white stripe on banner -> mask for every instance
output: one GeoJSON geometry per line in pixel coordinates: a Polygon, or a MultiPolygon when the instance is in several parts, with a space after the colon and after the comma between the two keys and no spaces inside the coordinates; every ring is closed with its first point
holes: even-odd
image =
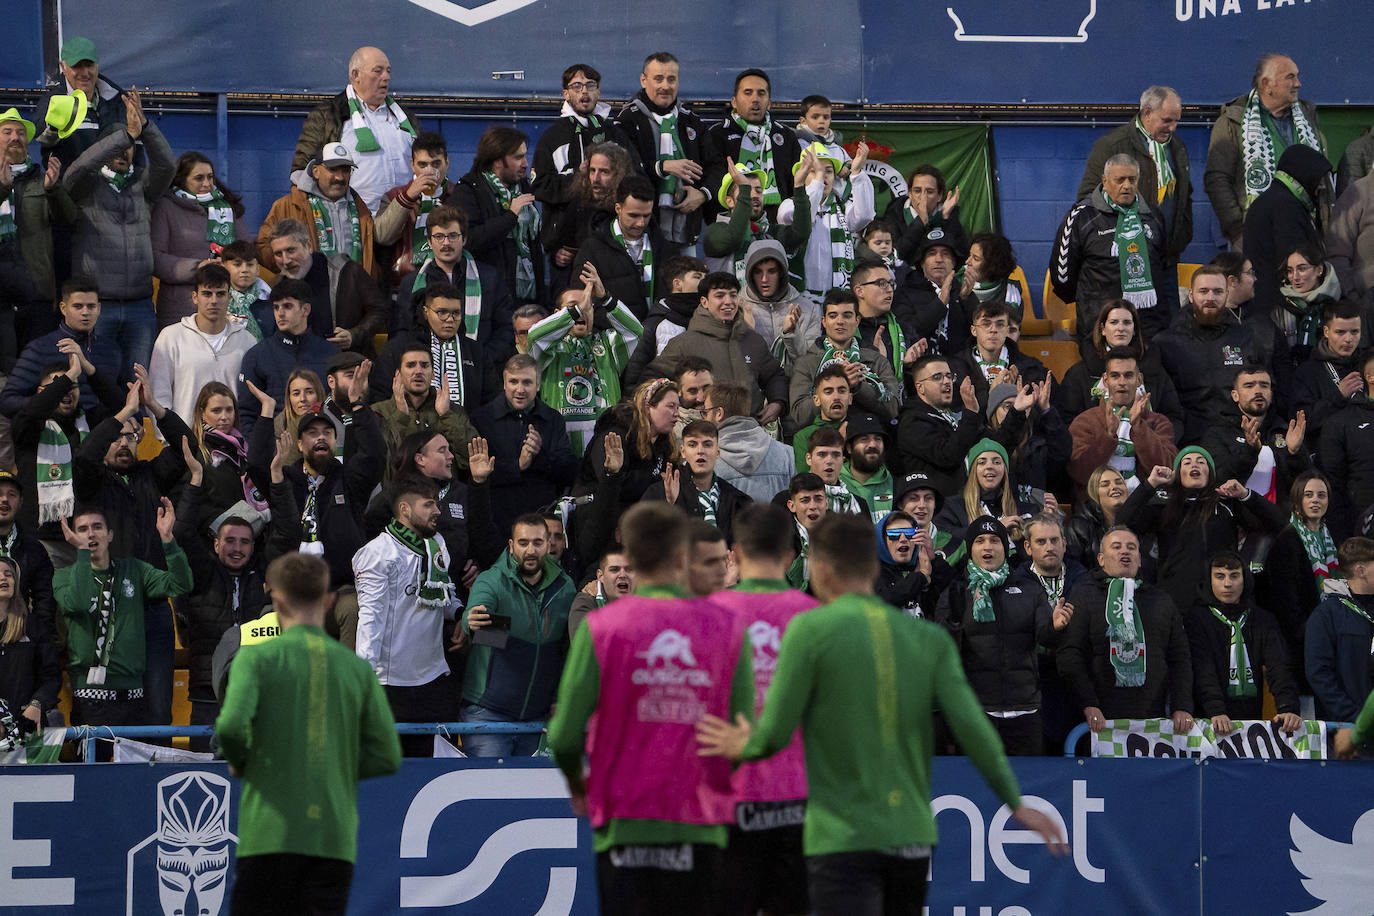
{"type": "Polygon", "coordinates": [[[1199,718],[1187,733],[1175,733],[1172,719],[1126,720],[1109,720],[1102,731],[1092,736],[1091,751],[1093,757],[1173,757],[1202,758],[1206,757],[1326,760],[1327,734],[1325,721],[1304,720],[1302,728],[1292,735],[1285,734],[1277,724],[1267,720],[1233,720],[1233,731],[1225,736],[1216,735],[1209,720],[1199,718]]]}

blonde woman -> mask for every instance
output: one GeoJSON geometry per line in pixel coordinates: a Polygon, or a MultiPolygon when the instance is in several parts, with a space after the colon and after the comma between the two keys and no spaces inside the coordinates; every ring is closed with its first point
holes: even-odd
{"type": "Polygon", "coordinates": [[[273,420],[274,437],[280,439],[283,430],[293,430],[289,447],[284,457],[284,463],[290,465],[302,459],[294,434],[302,415],[323,402],[327,392],[318,375],[309,369],[297,368],[288,375],[286,385],[286,403],[273,420]]]}
{"type": "MultiPolygon", "coordinates": [[[[21,734],[41,729],[48,711],[56,708],[61,681],[61,671],[56,646],[48,627],[30,613],[21,591],[19,566],[14,560],[0,555],[0,717],[7,710],[21,734]]],[[[0,726],[0,741],[4,740],[4,729],[0,726]]]]}

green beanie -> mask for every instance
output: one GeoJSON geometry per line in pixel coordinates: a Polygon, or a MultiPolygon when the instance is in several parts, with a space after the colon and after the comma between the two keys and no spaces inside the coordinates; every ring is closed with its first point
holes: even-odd
{"type": "Polygon", "coordinates": [[[994,452],[1002,458],[1005,465],[1010,466],[1008,453],[1002,445],[990,438],[982,438],[968,452],[965,461],[965,467],[966,473],[971,471],[973,465],[980,454],[987,452],[994,452]]]}
{"type": "Polygon", "coordinates": [[[1215,475],[1216,470],[1214,460],[1210,453],[1203,447],[1196,445],[1190,445],[1180,450],[1174,459],[1172,467],[1175,472],[1177,472],[1184,456],[1190,454],[1199,454],[1203,456],[1212,474],[1215,475]]]}

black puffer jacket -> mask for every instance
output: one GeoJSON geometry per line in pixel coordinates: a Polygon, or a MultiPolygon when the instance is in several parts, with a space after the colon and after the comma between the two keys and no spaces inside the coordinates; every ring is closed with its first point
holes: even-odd
{"type": "Polygon", "coordinates": [[[966,569],[960,571],[941,606],[944,617],[940,619],[959,643],[965,674],[984,708],[990,711],[1035,710],[1041,703],[1038,646],[1053,647],[1058,637],[1052,627],[1051,608],[1043,590],[1008,583],[992,590],[995,619],[989,622],[974,621],[972,591],[966,569]]]}
{"type": "Polygon", "coordinates": [[[1075,611],[1059,642],[1056,658],[1060,675],[1068,683],[1076,708],[1099,707],[1107,718],[1162,718],[1168,710],[1194,712],[1193,677],[1189,646],[1180,613],[1165,591],[1145,584],[1135,590],[1136,611],[1143,621],[1146,649],[1146,677],[1142,687],[1116,687],[1107,630],[1106,605],[1109,577],[1098,569],[1068,595],[1075,611]]]}
{"type": "MultiPolygon", "coordinates": [[[[1114,239],[1118,216],[1099,186],[1090,196],[1077,202],[1060,225],[1051,257],[1050,274],[1054,291],[1064,302],[1076,302],[1077,332],[1081,351],[1090,347],[1090,333],[1104,301],[1122,298],[1121,269],[1114,239]]],[[[1157,291],[1175,280],[1165,269],[1165,232],[1159,213],[1138,197],[1144,234],[1151,277],[1157,291]]],[[[1168,304],[1173,300],[1160,293],[1155,307],[1140,310],[1141,332],[1148,341],[1167,327],[1172,319],[1168,304]]]]}
{"type": "Polygon", "coordinates": [[[1232,402],[1229,394],[1236,370],[1248,363],[1268,364],[1270,353],[1256,338],[1250,326],[1225,313],[1218,324],[1206,326],[1197,323],[1191,308],[1185,308],[1179,314],[1170,328],[1155,339],[1153,346],[1158,349],[1165,369],[1173,380],[1185,415],[1182,435],[1175,438],[1182,444],[1198,443],[1220,411],[1232,402]]]}
{"type": "Polygon", "coordinates": [[[269,503],[272,519],[263,533],[261,546],[241,570],[234,572],[223,565],[197,529],[196,523],[204,493],[201,487],[188,484],[183,490],[178,506],[174,535],[184,549],[192,572],[194,587],[186,599],[186,614],[177,620],[190,653],[188,689],[192,701],[214,701],[212,662],[214,651],[225,631],[261,616],[268,601],[265,586],[265,571],[268,564],[282,554],[298,549],[301,541],[300,513],[289,482],[284,481],[269,488],[269,503]]]}
{"type": "Polygon", "coordinates": [[[1354,520],[1374,502],[1374,399],[1358,395],[1348,405],[1328,419],[1322,432],[1319,454],[1321,466],[1331,480],[1333,508],[1329,518],[1337,542],[1353,533],[1354,520]]]}
{"type": "MultiPolygon", "coordinates": [[[[1245,214],[1243,249],[1255,272],[1254,298],[1247,306],[1247,312],[1257,310],[1265,315],[1281,302],[1281,279],[1279,275],[1283,259],[1299,245],[1312,244],[1324,251],[1322,229],[1315,214],[1277,177],[1250,205],[1245,214]]],[[[1318,199],[1325,180],[1332,170],[1324,153],[1296,143],[1284,150],[1277,163],[1277,169],[1291,175],[1315,203],[1318,199]]]]}

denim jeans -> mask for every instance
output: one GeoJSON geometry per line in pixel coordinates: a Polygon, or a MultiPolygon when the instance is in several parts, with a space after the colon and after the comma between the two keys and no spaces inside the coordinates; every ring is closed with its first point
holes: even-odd
{"type": "Polygon", "coordinates": [[[137,363],[148,366],[157,331],[157,324],[152,300],[102,300],[100,316],[97,323],[90,357],[93,364],[106,378],[117,381],[121,385],[134,379],[133,364],[137,363]]]}
{"type": "Polygon", "coordinates": [[[172,718],[172,694],[174,671],[175,637],[172,615],[167,600],[151,600],[145,607],[145,629],[146,657],[144,675],[144,691],[147,722],[151,725],[170,725],[172,718]]]}
{"type": "MultiPolygon", "coordinates": [[[[462,736],[462,750],[467,756],[483,757],[531,756],[537,751],[541,735],[537,732],[517,734],[492,734],[482,733],[466,734],[462,736]]],[[[459,722],[510,722],[514,720],[475,704],[465,704],[461,711],[459,722]]]]}

